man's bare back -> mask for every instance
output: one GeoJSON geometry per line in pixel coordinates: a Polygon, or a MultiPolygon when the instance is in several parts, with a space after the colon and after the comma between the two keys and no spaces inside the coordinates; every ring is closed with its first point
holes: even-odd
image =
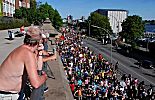
{"type": "MultiPolygon", "coordinates": [[[[25,43],[17,48],[11,52],[1,65],[0,68],[0,91],[2,91],[14,93],[19,93],[21,91],[22,83],[24,83],[22,77],[23,76],[25,75],[28,76],[29,79],[31,84],[34,88],[37,88],[43,84],[47,78],[47,76],[44,72],[41,76],[38,75],[37,70],[39,60],[37,59],[40,58],[35,55],[38,55],[33,52],[36,51],[38,47],[38,43],[36,37],[38,35],[34,34],[36,36],[33,38],[34,37],[30,34],[31,36],[28,35],[27,39],[31,39],[32,37],[32,44],[34,44],[32,47],[31,42],[24,41],[25,43]],[[26,72],[27,74],[24,73],[26,72]]],[[[30,28],[32,29],[28,32],[34,33],[38,33],[37,32],[36,28],[30,28]]],[[[40,62],[42,62],[41,59],[40,62]]]]}
{"type": "MultiPolygon", "coordinates": [[[[12,92],[19,92],[21,88],[22,75],[23,75],[24,70],[24,66],[25,60],[31,60],[31,57],[35,57],[36,56],[33,54],[34,56],[28,57],[29,56],[28,53],[32,53],[33,52],[28,49],[23,45],[19,47],[12,51],[2,64],[0,68],[0,82],[1,82],[0,86],[0,90],[8,91],[12,90],[12,92]]],[[[35,62],[37,61],[32,61],[35,62]]]]}

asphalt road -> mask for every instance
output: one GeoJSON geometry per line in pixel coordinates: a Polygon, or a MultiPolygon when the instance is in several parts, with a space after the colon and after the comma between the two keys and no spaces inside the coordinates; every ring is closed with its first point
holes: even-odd
{"type": "MultiPolygon", "coordinates": [[[[23,44],[23,38],[25,37],[15,37],[15,39],[13,40],[9,40],[8,37],[8,30],[0,30],[0,63],[1,65],[4,60],[9,54],[12,50],[16,48],[22,44],[23,44]]],[[[14,32],[19,31],[19,28],[15,29],[9,29],[12,30],[14,32]]]]}
{"type": "MultiPolygon", "coordinates": [[[[138,61],[132,58],[126,57],[123,55],[119,53],[113,48],[112,53],[112,63],[115,64],[118,60],[119,64],[119,70],[121,73],[130,74],[132,75],[132,77],[140,79],[138,80],[140,81],[144,81],[146,85],[147,85],[151,84],[155,86],[155,69],[150,69],[140,68],[140,70],[136,64],[134,64],[138,61]]],[[[97,54],[101,53],[103,56],[104,57],[110,62],[111,54],[110,49],[110,45],[101,45],[103,44],[95,40],[93,40],[89,38],[85,39],[84,38],[83,45],[88,47],[92,50],[97,54]]]]}

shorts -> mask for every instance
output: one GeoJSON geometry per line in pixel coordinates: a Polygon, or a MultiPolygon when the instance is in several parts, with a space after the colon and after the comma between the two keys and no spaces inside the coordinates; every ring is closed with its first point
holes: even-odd
{"type": "Polygon", "coordinates": [[[0,94],[0,100],[17,100],[19,96],[18,92],[17,94],[0,94]]]}

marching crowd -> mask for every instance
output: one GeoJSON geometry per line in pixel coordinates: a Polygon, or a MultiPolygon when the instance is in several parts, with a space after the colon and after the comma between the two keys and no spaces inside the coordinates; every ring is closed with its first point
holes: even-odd
{"type": "Polygon", "coordinates": [[[61,57],[61,58],[68,81],[73,95],[75,99],[82,100],[146,100],[144,99],[150,100],[154,100],[153,88],[152,84],[148,89],[146,89],[144,81],[140,82],[137,78],[133,78],[131,74],[127,75],[125,74],[121,76],[121,79],[118,79],[118,77],[116,73],[118,68],[118,61],[114,66],[113,64],[108,62],[102,55],[103,54],[96,54],[88,47],[84,47],[83,44],[82,38],[80,34],[73,32],[64,35],[64,37],[56,42],[58,51],[61,57]]]}

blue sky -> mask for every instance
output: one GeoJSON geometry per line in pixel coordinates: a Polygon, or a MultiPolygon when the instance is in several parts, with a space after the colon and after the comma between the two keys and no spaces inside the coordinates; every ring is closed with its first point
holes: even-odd
{"type": "Polygon", "coordinates": [[[74,19],[81,18],[81,16],[85,16],[87,18],[90,14],[92,12],[98,9],[120,9],[127,10],[129,11],[129,15],[138,15],[142,17],[144,21],[145,20],[155,20],[155,0],[38,0],[36,1],[41,1],[43,3],[47,2],[49,4],[55,9],[57,9],[63,19],[64,18],[68,16],[66,15],[72,15],[74,19]]]}

